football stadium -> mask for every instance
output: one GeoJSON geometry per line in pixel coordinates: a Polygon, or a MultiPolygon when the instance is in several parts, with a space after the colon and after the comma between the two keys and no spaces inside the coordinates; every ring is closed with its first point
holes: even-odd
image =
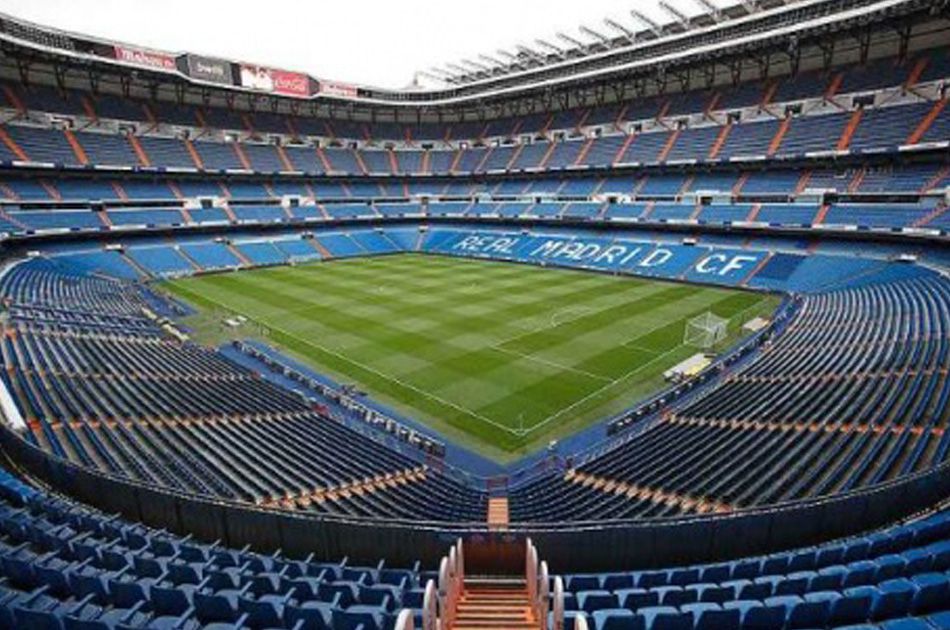
{"type": "Polygon", "coordinates": [[[400,90],[344,82],[257,63],[100,38],[0,14],[0,600],[0,629],[681,630],[754,629],[936,630],[950,626],[950,2],[940,0],[699,0],[696,14],[661,1],[665,21],[631,10],[628,23],[606,19],[583,40],[566,34],[426,72],[432,81],[400,90]]]}

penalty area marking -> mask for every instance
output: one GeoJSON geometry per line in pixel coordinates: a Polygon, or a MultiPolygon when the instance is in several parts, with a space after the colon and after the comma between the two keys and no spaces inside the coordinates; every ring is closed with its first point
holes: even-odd
{"type": "Polygon", "coordinates": [[[564,408],[558,411],[526,430],[526,433],[530,433],[546,425],[563,414],[625,380],[649,366],[653,363],[662,359],[677,350],[680,346],[676,346],[660,355],[654,357],[630,371],[607,383],[602,387],[594,391],[564,408]]]}
{"type": "Polygon", "coordinates": [[[604,382],[609,382],[610,378],[596,374],[580,369],[571,367],[528,354],[523,353],[511,350],[498,346],[490,346],[492,349],[520,358],[556,368],[562,371],[575,373],[581,375],[604,382]]]}
{"type": "MultiPolygon", "coordinates": [[[[528,429],[527,428],[526,433],[530,433],[554,420],[564,413],[572,409],[617,384],[627,379],[650,365],[662,359],[681,348],[683,344],[677,344],[668,350],[651,358],[650,360],[621,376],[581,399],[562,409],[528,429]]],[[[629,344],[636,341],[640,338],[668,325],[668,323],[662,323],[644,332],[622,344],[629,347],[636,347],[629,344]]],[[[756,305],[750,305],[739,314],[745,313],[756,305]]]]}

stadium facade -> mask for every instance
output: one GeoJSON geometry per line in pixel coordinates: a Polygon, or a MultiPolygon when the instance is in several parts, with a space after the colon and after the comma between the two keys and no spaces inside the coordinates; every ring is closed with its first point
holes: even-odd
{"type": "Polygon", "coordinates": [[[386,91],[258,65],[95,39],[0,15],[0,230],[4,249],[0,442],[3,451],[0,627],[59,628],[169,627],[406,628],[440,619],[447,627],[677,628],[950,627],[950,277],[950,92],[950,3],[930,0],[751,0],[740,5],[575,48],[533,51],[449,76],[438,90],[386,91]],[[768,323],[720,354],[701,372],[513,465],[485,472],[449,438],[335,385],[266,344],[246,340],[215,349],[189,341],[176,321],[187,309],[155,287],[165,279],[403,253],[482,259],[721,287],[781,297],[768,323]],[[523,574],[517,589],[481,586],[465,574],[523,574]],[[484,612],[501,601],[525,605],[519,624],[484,612]]]}

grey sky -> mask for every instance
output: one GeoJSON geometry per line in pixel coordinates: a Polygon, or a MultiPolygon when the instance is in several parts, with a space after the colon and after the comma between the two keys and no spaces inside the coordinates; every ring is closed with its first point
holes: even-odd
{"type": "MultiPolygon", "coordinates": [[[[43,24],[175,52],[190,51],[307,72],[319,77],[389,87],[407,86],[415,71],[508,47],[540,37],[550,38],[558,29],[584,40],[577,28],[583,23],[609,33],[602,20],[608,16],[632,28],[635,24],[628,11],[634,7],[661,21],[668,21],[653,0],[435,0],[365,0],[359,1],[243,0],[0,0],[0,11],[43,24]]],[[[696,0],[670,0],[672,4],[690,15],[700,12],[696,0]]]]}

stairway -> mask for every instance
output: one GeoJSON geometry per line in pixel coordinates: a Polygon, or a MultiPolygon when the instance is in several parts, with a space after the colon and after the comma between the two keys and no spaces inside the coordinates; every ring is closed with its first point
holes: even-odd
{"type": "Polygon", "coordinates": [[[18,160],[26,162],[30,161],[29,157],[7,132],[5,128],[0,124],[0,140],[4,143],[11,153],[15,155],[18,160]]]}
{"type": "Polygon", "coordinates": [[[145,167],[150,167],[151,163],[150,159],[136,136],[128,133],[127,138],[135,153],[139,161],[139,165],[145,167]]]}
{"type": "Polygon", "coordinates": [[[539,630],[542,626],[530,604],[528,592],[523,579],[508,580],[502,579],[480,579],[467,578],[458,605],[454,621],[450,627],[454,630],[487,629],[498,630],[539,630]]]}
{"type": "Polygon", "coordinates": [[[204,166],[203,161],[192,141],[186,138],[183,141],[185,147],[191,158],[196,169],[200,170],[204,170],[204,166]]]}
{"type": "Polygon", "coordinates": [[[855,131],[862,120],[864,109],[860,108],[853,111],[850,118],[843,131],[841,136],[838,141],[836,147],[836,151],[844,151],[848,149],[855,131]]]}
{"type": "Polygon", "coordinates": [[[151,273],[144,267],[132,258],[125,252],[121,250],[120,255],[123,261],[131,267],[144,279],[148,279],[153,277],[151,273]]]}
{"type": "MultiPolygon", "coordinates": [[[[439,563],[438,577],[427,580],[422,605],[422,628],[439,628],[445,630],[540,630],[547,627],[549,612],[553,613],[559,627],[563,627],[564,594],[562,578],[554,576],[554,608],[552,612],[550,589],[551,577],[546,562],[539,561],[537,549],[529,538],[523,541],[482,539],[464,542],[460,537],[439,563]],[[466,574],[468,550],[475,554],[474,565],[487,572],[475,576],[466,574]],[[522,573],[519,569],[520,560],[524,561],[522,573]]],[[[414,610],[406,608],[399,612],[394,630],[413,630],[414,610]]],[[[576,630],[588,630],[582,618],[575,622],[576,630]]]]}
{"type": "Polygon", "coordinates": [[[491,497],[488,502],[487,517],[487,521],[490,528],[495,529],[506,529],[509,523],[509,501],[507,497],[491,497]]]}
{"type": "Polygon", "coordinates": [[[938,118],[950,99],[950,97],[937,100],[927,115],[923,118],[915,129],[906,140],[906,144],[911,145],[918,144],[925,135],[934,122],[938,118]]]}

